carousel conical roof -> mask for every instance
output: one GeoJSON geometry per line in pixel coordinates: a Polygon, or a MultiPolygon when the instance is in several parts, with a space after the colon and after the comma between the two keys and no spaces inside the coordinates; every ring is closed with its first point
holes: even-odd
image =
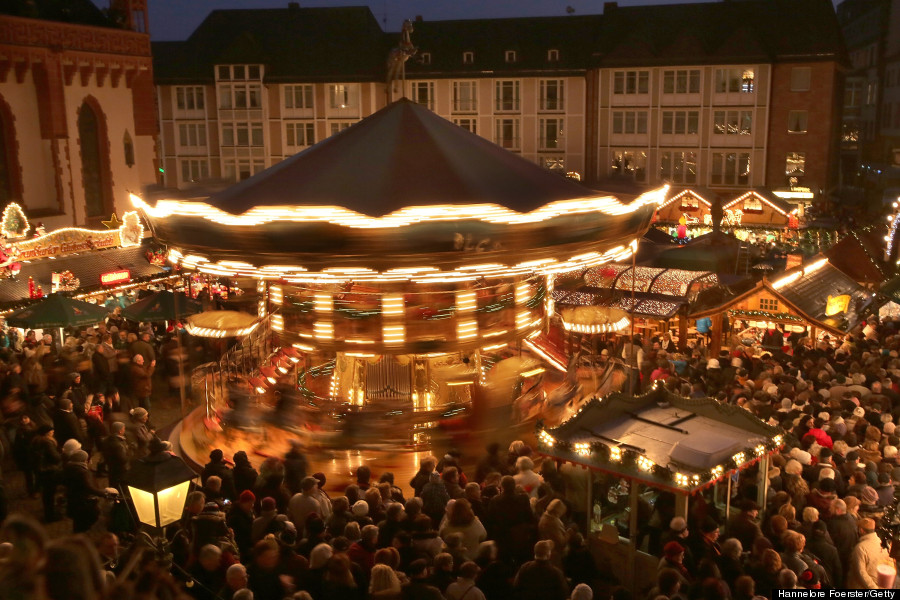
{"type": "Polygon", "coordinates": [[[241,214],[257,206],[338,206],[372,217],[380,217],[410,206],[485,204],[492,203],[520,212],[529,212],[554,201],[585,197],[593,193],[581,185],[530,162],[404,98],[395,102],[352,126],[252,177],[208,198],[208,204],[231,214],[241,214]]]}

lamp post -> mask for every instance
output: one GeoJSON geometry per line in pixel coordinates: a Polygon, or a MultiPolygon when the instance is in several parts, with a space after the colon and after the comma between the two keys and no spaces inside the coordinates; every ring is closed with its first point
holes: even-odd
{"type": "Polygon", "coordinates": [[[160,448],[152,454],[134,462],[124,478],[124,483],[133,506],[138,520],[145,528],[144,532],[151,546],[155,548],[161,560],[168,561],[168,554],[163,530],[168,525],[177,521],[181,518],[191,482],[197,475],[182,459],[160,448]],[[146,529],[157,535],[155,540],[146,529]]]}

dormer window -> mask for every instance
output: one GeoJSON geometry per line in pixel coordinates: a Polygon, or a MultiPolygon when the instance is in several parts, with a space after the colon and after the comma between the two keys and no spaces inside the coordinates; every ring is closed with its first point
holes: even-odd
{"type": "Polygon", "coordinates": [[[431,53],[428,52],[424,52],[420,54],[420,60],[421,64],[426,65],[430,65],[431,63],[431,53]]]}
{"type": "Polygon", "coordinates": [[[559,58],[559,51],[556,49],[550,49],[547,53],[547,61],[550,62],[558,62],[559,58]]]}
{"type": "Polygon", "coordinates": [[[515,63],[517,59],[516,52],[517,51],[512,50],[508,50],[506,51],[505,52],[505,62],[508,63],[515,63]]]}
{"type": "Polygon", "coordinates": [[[468,51],[464,52],[463,53],[463,64],[473,64],[474,62],[474,52],[468,51]]]}

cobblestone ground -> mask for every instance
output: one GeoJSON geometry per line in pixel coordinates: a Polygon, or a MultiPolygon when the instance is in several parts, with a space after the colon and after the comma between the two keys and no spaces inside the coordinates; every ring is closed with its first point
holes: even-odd
{"type": "MultiPolygon", "coordinates": [[[[25,513],[43,522],[43,512],[40,496],[28,497],[22,473],[16,469],[11,459],[7,455],[2,462],[2,477],[8,500],[10,513],[25,513]]],[[[181,417],[181,406],[179,397],[169,395],[169,391],[163,380],[157,379],[154,382],[154,393],[152,399],[151,421],[163,437],[167,437],[171,428],[181,417]]],[[[72,530],[72,522],[68,517],[45,525],[49,537],[56,538],[70,534],[72,530]]],[[[98,487],[105,487],[107,483],[106,478],[95,473],[95,479],[98,487]]],[[[100,454],[96,451],[91,458],[92,469],[96,469],[100,454]]]]}

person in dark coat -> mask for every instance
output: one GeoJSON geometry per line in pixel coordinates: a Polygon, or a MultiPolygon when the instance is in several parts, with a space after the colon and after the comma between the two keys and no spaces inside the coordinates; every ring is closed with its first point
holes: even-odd
{"type": "Polygon", "coordinates": [[[71,456],[63,468],[60,481],[66,488],[67,509],[68,515],[73,521],[73,533],[80,533],[89,530],[100,515],[97,500],[105,495],[105,491],[97,487],[88,468],[89,455],[83,450],[77,450],[71,456]]]}
{"type": "Polygon", "coordinates": [[[224,497],[233,502],[237,498],[235,491],[233,473],[232,469],[228,466],[224,459],[224,455],[221,449],[213,449],[209,455],[210,461],[204,467],[201,473],[201,484],[205,486],[208,478],[211,476],[218,476],[221,480],[221,492],[224,497]]]}
{"type": "Polygon", "coordinates": [[[113,488],[118,488],[124,477],[129,467],[128,448],[128,443],[125,434],[125,424],[121,422],[113,422],[110,427],[111,434],[105,438],[102,444],[102,452],[107,471],[109,486],[113,488]]]}
{"type": "Polygon", "coordinates": [[[152,376],[155,369],[156,361],[152,359],[148,364],[142,354],[138,353],[134,355],[130,370],[131,393],[136,400],[138,406],[150,412],[150,399],[152,392],[152,376]]]}
{"type": "Polygon", "coordinates": [[[832,516],[826,522],[827,527],[836,548],[843,568],[843,572],[847,573],[850,557],[859,537],[856,518],[848,514],[845,501],[837,498],[832,505],[832,516]]]}
{"type": "Polygon", "coordinates": [[[54,434],[54,428],[50,425],[43,425],[38,428],[30,446],[32,463],[35,470],[37,484],[41,491],[45,522],[51,522],[59,519],[55,512],[54,497],[62,466],[62,458],[54,434]]]}
{"type": "Polygon", "coordinates": [[[73,404],[71,400],[67,398],[63,398],[59,400],[58,407],[54,412],[53,417],[53,428],[55,432],[54,438],[56,439],[59,448],[70,439],[76,439],[82,446],[86,443],[83,432],[77,416],[73,410],[73,404]]]}
{"type": "Polygon", "coordinates": [[[23,474],[25,480],[27,494],[31,496],[36,493],[36,485],[35,470],[31,456],[31,443],[37,432],[38,425],[26,414],[21,415],[18,427],[16,428],[12,451],[13,458],[16,466],[23,474]]]}
{"type": "Polygon", "coordinates": [[[521,600],[566,600],[568,596],[568,584],[562,571],[550,562],[550,558],[554,542],[543,540],[534,545],[534,560],[523,564],[516,576],[513,584],[516,597],[521,600]]]}
{"type": "Polygon", "coordinates": [[[308,467],[308,462],[302,451],[302,443],[295,438],[290,441],[290,448],[284,457],[285,477],[284,482],[288,489],[291,495],[298,494],[301,490],[301,484],[303,480],[307,475],[308,467]]]}
{"type": "Polygon", "coordinates": [[[843,569],[837,549],[828,537],[828,530],[826,524],[820,520],[812,524],[812,533],[807,542],[806,551],[818,560],[829,576],[828,580],[833,587],[839,588],[843,587],[843,569]]]}
{"type": "Polygon", "coordinates": [[[406,572],[409,577],[409,582],[404,585],[401,590],[401,596],[402,600],[443,600],[443,596],[439,589],[429,584],[427,562],[423,559],[416,559],[408,567],[406,572]]]}
{"type": "Polygon", "coordinates": [[[259,475],[256,469],[253,468],[245,451],[239,451],[233,454],[234,466],[232,470],[235,492],[238,496],[246,490],[252,490],[256,482],[259,475]]]}
{"type": "Polygon", "coordinates": [[[507,470],[507,466],[504,458],[499,455],[500,449],[500,445],[496,442],[488,445],[486,449],[487,454],[478,462],[475,474],[475,482],[481,484],[489,473],[494,472],[504,474],[508,474],[507,470]]]}
{"type": "Polygon", "coordinates": [[[755,501],[750,500],[746,500],[742,507],[741,512],[732,516],[727,522],[723,538],[736,538],[740,541],[743,548],[752,548],[755,540],[763,535],[757,521],[759,513],[759,508],[755,501]]]}
{"type": "Polygon", "coordinates": [[[510,556],[523,560],[527,559],[527,554],[533,543],[536,536],[536,524],[534,516],[531,510],[529,498],[526,494],[516,492],[515,480],[510,476],[504,476],[501,480],[501,493],[491,499],[488,507],[486,527],[489,539],[496,540],[501,560],[507,560],[510,556]]]}

